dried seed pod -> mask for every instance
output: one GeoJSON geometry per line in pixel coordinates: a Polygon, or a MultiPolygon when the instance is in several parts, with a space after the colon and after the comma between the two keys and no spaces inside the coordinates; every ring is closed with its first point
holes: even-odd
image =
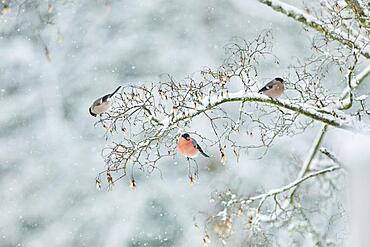
{"type": "Polygon", "coordinates": [[[159,88],[158,91],[158,93],[161,97],[163,95],[163,91],[159,88]]]}
{"type": "Polygon", "coordinates": [[[58,43],[62,43],[64,40],[64,36],[62,32],[58,29],[57,34],[57,41],[58,43]]]}
{"type": "Polygon", "coordinates": [[[190,185],[193,185],[195,182],[195,177],[191,176],[189,176],[189,181],[190,185]]]}
{"type": "Polygon", "coordinates": [[[2,14],[5,15],[10,14],[11,13],[11,9],[8,4],[4,4],[2,11],[2,14]]]}
{"type": "Polygon", "coordinates": [[[223,149],[221,147],[220,152],[220,160],[223,165],[226,163],[226,155],[223,149]]]}
{"type": "Polygon", "coordinates": [[[175,114],[178,110],[178,107],[177,106],[173,106],[172,109],[172,110],[175,114]]]}
{"type": "Polygon", "coordinates": [[[211,242],[210,239],[210,238],[207,232],[205,232],[205,234],[203,238],[204,247],[205,246],[206,246],[211,242]]]}
{"type": "Polygon", "coordinates": [[[51,14],[53,12],[54,8],[52,4],[50,2],[48,5],[48,13],[51,14]]]}
{"type": "Polygon", "coordinates": [[[224,221],[220,221],[214,224],[213,227],[214,232],[216,233],[221,240],[224,240],[230,236],[233,224],[233,221],[231,217],[226,217],[228,218],[224,221]]]}
{"type": "Polygon", "coordinates": [[[253,216],[251,215],[248,216],[248,222],[247,220],[248,224],[252,224],[253,222],[253,216]]]}
{"type": "Polygon", "coordinates": [[[238,216],[244,215],[243,214],[243,209],[240,207],[238,210],[238,216]]]}
{"type": "Polygon", "coordinates": [[[107,173],[107,181],[109,185],[114,185],[113,179],[110,173],[107,173]]]}
{"type": "Polygon", "coordinates": [[[99,180],[96,180],[96,189],[101,189],[101,184],[99,180]]]}
{"type": "Polygon", "coordinates": [[[239,163],[239,159],[240,155],[239,150],[237,150],[234,146],[233,150],[234,154],[237,159],[238,164],[239,163]]]}
{"type": "Polygon", "coordinates": [[[140,101],[140,95],[138,94],[133,94],[132,100],[133,99],[135,101],[140,101]]]}
{"type": "Polygon", "coordinates": [[[130,184],[130,188],[134,190],[135,188],[136,190],[137,185],[135,179],[131,179],[130,184]]]}

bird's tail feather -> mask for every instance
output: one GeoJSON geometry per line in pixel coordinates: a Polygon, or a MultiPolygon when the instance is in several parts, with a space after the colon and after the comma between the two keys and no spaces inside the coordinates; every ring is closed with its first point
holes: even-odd
{"type": "Polygon", "coordinates": [[[208,158],[211,157],[202,151],[200,151],[201,154],[206,157],[208,158]]]}
{"type": "Polygon", "coordinates": [[[116,92],[117,94],[117,92],[121,87],[122,86],[118,86],[117,89],[109,96],[112,97],[116,92]]]}
{"type": "Polygon", "coordinates": [[[198,144],[198,149],[201,154],[206,157],[209,158],[209,155],[208,155],[201,149],[199,145],[198,144]]]}

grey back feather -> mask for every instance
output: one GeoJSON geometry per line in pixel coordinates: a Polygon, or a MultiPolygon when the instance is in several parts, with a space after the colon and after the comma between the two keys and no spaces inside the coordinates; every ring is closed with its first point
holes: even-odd
{"type": "Polygon", "coordinates": [[[273,87],[274,85],[282,83],[276,80],[273,80],[271,81],[270,82],[266,84],[264,88],[269,89],[273,87]]]}
{"type": "Polygon", "coordinates": [[[97,99],[93,102],[92,107],[98,106],[102,104],[103,101],[101,100],[104,98],[101,97],[97,99]]]}
{"type": "Polygon", "coordinates": [[[268,83],[262,88],[258,91],[259,93],[267,90],[271,89],[274,85],[282,83],[280,81],[273,79],[275,80],[273,80],[268,83]]]}
{"type": "Polygon", "coordinates": [[[196,141],[195,139],[191,138],[192,143],[195,148],[199,150],[202,155],[206,157],[209,157],[202,149],[196,141]]]}

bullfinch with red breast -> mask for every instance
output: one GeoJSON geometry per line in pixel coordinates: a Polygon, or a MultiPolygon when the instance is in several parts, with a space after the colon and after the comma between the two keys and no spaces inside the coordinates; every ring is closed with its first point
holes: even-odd
{"type": "Polygon", "coordinates": [[[177,148],[178,150],[181,154],[189,159],[195,157],[200,153],[204,156],[208,158],[209,157],[202,149],[196,141],[195,139],[191,138],[189,134],[187,133],[183,133],[185,134],[182,134],[177,143],[177,148]]]}
{"type": "Polygon", "coordinates": [[[114,92],[106,95],[95,100],[91,106],[90,105],[89,112],[91,116],[95,117],[107,111],[111,106],[111,99],[117,92],[121,87],[120,85],[114,92]]]}
{"type": "Polygon", "coordinates": [[[277,98],[281,96],[285,90],[284,81],[282,78],[277,77],[268,83],[262,88],[258,91],[258,93],[262,93],[272,98],[277,98]]]}

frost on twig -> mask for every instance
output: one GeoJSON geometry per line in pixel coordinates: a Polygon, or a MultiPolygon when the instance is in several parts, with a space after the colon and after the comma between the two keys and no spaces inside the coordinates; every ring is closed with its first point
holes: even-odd
{"type": "Polygon", "coordinates": [[[368,59],[370,59],[369,36],[370,31],[369,24],[369,11],[366,11],[366,6],[358,5],[354,8],[352,3],[357,2],[357,0],[354,1],[350,0],[345,1],[331,0],[313,1],[303,10],[279,0],[256,0],[268,6],[269,6],[274,10],[283,14],[301,23],[305,26],[312,28],[324,35],[330,40],[336,41],[346,46],[351,49],[354,48],[361,51],[361,54],[368,59]]]}
{"type": "MultiPolygon", "coordinates": [[[[289,203],[289,193],[297,186],[303,184],[307,181],[324,176],[340,169],[337,165],[307,173],[306,175],[293,181],[281,187],[264,192],[257,195],[240,198],[234,193],[229,190],[219,193],[215,193],[214,197],[216,202],[215,209],[217,211],[206,219],[206,229],[213,228],[212,235],[210,231],[206,231],[211,235],[218,238],[223,242],[226,243],[230,237],[230,234],[233,230],[241,225],[245,225],[248,237],[247,242],[256,244],[256,246],[269,246],[273,240],[268,231],[273,232],[275,228],[290,225],[291,228],[303,227],[295,225],[298,221],[293,219],[300,217],[305,217],[306,212],[299,203],[293,205],[289,203]],[[265,241],[261,245],[261,238],[265,241]],[[219,226],[223,226],[221,232],[219,226]]],[[[323,243],[330,240],[325,238],[323,233],[321,236],[313,227],[308,225],[308,219],[305,219],[305,224],[306,231],[317,234],[319,236],[312,236],[323,243]]],[[[331,179],[327,179],[327,183],[330,183],[331,179]]]]}
{"type": "MultiPolygon", "coordinates": [[[[336,101],[336,96],[328,92],[324,87],[320,76],[327,73],[322,60],[311,59],[290,68],[294,73],[291,78],[286,78],[288,90],[284,99],[272,99],[256,92],[261,85],[259,77],[259,63],[265,60],[273,62],[277,60],[272,54],[272,34],[268,31],[263,33],[251,42],[241,41],[226,47],[228,56],[223,65],[217,69],[205,68],[199,74],[179,81],[168,75],[161,82],[138,86],[127,86],[117,95],[111,110],[101,116],[99,123],[106,129],[106,137],[112,137],[112,141],[102,152],[107,168],[98,175],[108,174],[114,177],[110,185],[127,174],[133,179],[136,169],[149,173],[160,171],[158,163],[162,160],[172,158],[176,155],[175,147],[179,133],[185,130],[189,131],[196,121],[207,121],[211,133],[192,133],[210,149],[215,149],[222,162],[226,160],[225,150],[229,149],[237,158],[241,153],[252,152],[259,157],[263,156],[276,138],[280,136],[294,135],[302,132],[315,121],[321,122],[337,128],[351,129],[352,117],[332,108],[336,101]]],[[[198,174],[188,174],[192,177],[198,174]]]]}

